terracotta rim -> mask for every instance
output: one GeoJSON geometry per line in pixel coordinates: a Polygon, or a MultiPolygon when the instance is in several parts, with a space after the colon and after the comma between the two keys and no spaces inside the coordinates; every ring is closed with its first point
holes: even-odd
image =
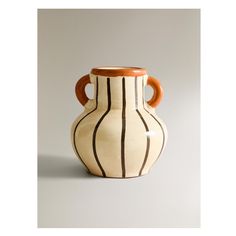
{"type": "Polygon", "coordinates": [[[142,76],[147,74],[147,72],[144,68],[134,67],[115,66],[104,66],[102,67],[98,67],[94,68],[91,70],[91,74],[103,76],[109,76],[113,77],[120,76],[142,76]]]}

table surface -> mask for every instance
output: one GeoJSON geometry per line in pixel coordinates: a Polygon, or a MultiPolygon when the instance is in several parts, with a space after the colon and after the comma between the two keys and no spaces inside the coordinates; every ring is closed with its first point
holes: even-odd
{"type": "Polygon", "coordinates": [[[126,179],[119,179],[101,178],[89,175],[78,159],[71,157],[40,156],[38,164],[38,226],[43,228],[48,227],[86,227],[90,228],[95,227],[199,227],[199,180],[198,171],[188,176],[180,170],[176,170],[174,165],[164,154],[156,163],[148,175],[142,177],[126,179]]]}

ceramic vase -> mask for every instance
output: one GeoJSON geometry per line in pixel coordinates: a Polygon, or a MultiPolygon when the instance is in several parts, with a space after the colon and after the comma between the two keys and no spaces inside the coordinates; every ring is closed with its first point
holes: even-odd
{"type": "Polygon", "coordinates": [[[155,108],[160,102],[163,96],[163,90],[158,80],[148,75],[146,69],[135,67],[98,67],[91,70],[90,74],[86,75],[79,79],[75,87],[75,92],[78,99],[84,107],[84,112],[73,122],[71,134],[73,148],[77,156],[91,174],[102,177],[125,178],[141,176],[147,174],[164,149],[167,139],[167,132],[166,127],[162,120],[155,114],[155,108]],[[145,85],[150,85],[153,89],[153,96],[149,101],[145,101],[144,91],[145,85]],[[94,85],[94,99],[89,99],[85,92],[85,86],[90,83],[94,85]]]}

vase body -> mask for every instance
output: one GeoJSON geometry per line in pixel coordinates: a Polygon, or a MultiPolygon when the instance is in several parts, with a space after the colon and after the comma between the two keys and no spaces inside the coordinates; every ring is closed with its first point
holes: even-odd
{"type": "MultiPolygon", "coordinates": [[[[86,76],[88,82],[94,84],[94,99],[88,99],[82,102],[85,108],[84,112],[75,120],[72,126],[71,135],[73,148],[76,154],[91,174],[104,177],[125,178],[141,176],[149,172],[154,163],[159,157],[163,150],[167,140],[167,131],[165,125],[155,113],[155,109],[145,101],[144,88],[147,84],[149,78],[144,69],[135,73],[127,72],[129,68],[122,72],[122,68],[110,67],[105,67],[92,70],[90,74],[86,76]]],[[[77,96],[80,100],[82,91],[79,84],[77,87],[77,96]]],[[[159,96],[156,92],[156,98],[159,96]]]]}

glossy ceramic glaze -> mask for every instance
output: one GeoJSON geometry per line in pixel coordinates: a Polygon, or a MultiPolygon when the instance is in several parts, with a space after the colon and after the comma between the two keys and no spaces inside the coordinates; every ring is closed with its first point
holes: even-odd
{"type": "Polygon", "coordinates": [[[81,78],[76,85],[76,94],[79,100],[85,108],[84,112],[73,122],[71,135],[73,147],[76,154],[91,174],[105,177],[124,178],[140,176],[146,174],[150,169],[163,151],[167,138],[167,133],[165,125],[157,116],[154,109],[159,103],[162,97],[163,92],[159,83],[156,79],[149,77],[144,69],[131,67],[102,67],[92,69],[91,73],[81,78]],[[153,87],[154,91],[152,99],[147,102],[144,99],[144,87],[148,84],[153,87]],[[94,84],[94,99],[89,100],[85,93],[85,86],[89,83],[94,84]]]}

